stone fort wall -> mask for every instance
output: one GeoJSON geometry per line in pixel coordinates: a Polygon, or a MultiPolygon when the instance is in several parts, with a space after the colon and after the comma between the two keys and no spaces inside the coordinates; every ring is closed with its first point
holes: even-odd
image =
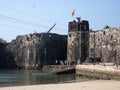
{"type": "Polygon", "coordinates": [[[120,64],[120,28],[107,28],[109,29],[105,29],[96,31],[92,31],[90,32],[89,45],[89,57],[95,57],[93,56],[100,58],[101,60],[101,62],[106,63],[111,63],[120,64]]]}

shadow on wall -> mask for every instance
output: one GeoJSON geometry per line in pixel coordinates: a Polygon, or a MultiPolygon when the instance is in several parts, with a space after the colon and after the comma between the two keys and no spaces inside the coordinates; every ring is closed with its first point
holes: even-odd
{"type": "Polygon", "coordinates": [[[8,51],[7,52],[6,46],[9,44],[5,43],[0,43],[0,69],[12,69],[16,68],[16,67],[13,55],[8,51]]]}

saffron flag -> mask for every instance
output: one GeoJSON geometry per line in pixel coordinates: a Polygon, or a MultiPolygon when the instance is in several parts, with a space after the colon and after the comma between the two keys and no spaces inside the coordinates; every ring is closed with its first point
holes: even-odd
{"type": "Polygon", "coordinates": [[[75,10],[72,11],[72,16],[76,15],[75,14],[75,10]]]}

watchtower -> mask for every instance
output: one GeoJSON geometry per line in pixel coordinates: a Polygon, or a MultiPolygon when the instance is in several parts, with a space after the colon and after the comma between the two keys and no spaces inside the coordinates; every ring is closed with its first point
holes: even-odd
{"type": "Polygon", "coordinates": [[[81,63],[85,61],[89,54],[89,22],[85,20],[82,20],[81,22],[80,18],[77,18],[77,23],[76,20],[75,20],[71,22],[69,22],[68,27],[68,38],[67,53],[67,60],[70,64],[72,62],[76,63],[81,62],[81,63]]]}

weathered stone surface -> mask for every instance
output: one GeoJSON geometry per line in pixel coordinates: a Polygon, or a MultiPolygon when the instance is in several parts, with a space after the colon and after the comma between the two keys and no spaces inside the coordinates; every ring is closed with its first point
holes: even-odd
{"type": "MultiPolygon", "coordinates": [[[[0,69],[3,68],[21,68],[32,69],[41,68],[41,66],[46,65],[53,65],[58,64],[62,61],[64,61],[66,60],[67,48],[67,35],[61,35],[50,33],[33,33],[35,34],[30,34],[22,36],[17,36],[17,38],[10,43],[0,43],[0,69]]],[[[87,57],[92,57],[95,53],[97,58],[100,58],[102,63],[113,63],[117,65],[120,65],[120,28],[108,28],[110,29],[105,29],[94,32],[91,32],[90,30],[89,45],[89,51],[85,51],[90,55],[87,57]]]]}
{"type": "Polygon", "coordinates": [[[13,40],[7,47],[8,51],[10,51],[14,58],[14,61],[17,66],[17,68],[19,68],[34,69],[41,68],[41,66],[48,65],[55,65],[56,63],[56,59],[59,64],[60,59],[61,60],[66,60],[67,42],[67,36],[65,35],[61,35],[49,33],[33,33],[35,34],[30,34],[23,36],[17,36],[16,40],[13,40]]]}
{"type": "Polygon", "coordinates": [[[73,64],[82,63],[86,60],[88,56],[89,46],[89,22],[85,20],[80,21],[80,18],[76,18],[78,19],[77,23],[76,20],[72,21],[73,22],[69,22],[68,27],[68,44],[67,48],[68,46],[67,51],[67,60],[68,64],[73,64]]]}
{"type": "Polygon", "coordinates": [[[120,67],[115,67],[117,66],[110,64],[112,65],[108,64],[107,66],[101,65],[76,65],[76,74],[79,75],[90,77],[92,77],[100,79],[100,78],[105,79],[115,79],[120,80],[120,69],[119,71],[120,67]]]}
{"type": "Polygon", "coordinates": [[[89,57],[92,57],[93,54],[96,54],[97,57],[101,58],[101,62],[106,63],[110,63],[110,62],[114,63],[118,65],[120,64],[120,53],[119,55],[120,51],[120,28],[109,28],[107,29],[99,30],[94,32],[90,32],[90,36],[89,43],[90,41],[89,53],[89,57]]]}
{"type": "Polygon", "coordinates": [[[14,57],[13,56],[6,48],[8,44],[9,43],[0,43],[0,69],[12,69],[16,67],[14,60],[14,57]]]}

